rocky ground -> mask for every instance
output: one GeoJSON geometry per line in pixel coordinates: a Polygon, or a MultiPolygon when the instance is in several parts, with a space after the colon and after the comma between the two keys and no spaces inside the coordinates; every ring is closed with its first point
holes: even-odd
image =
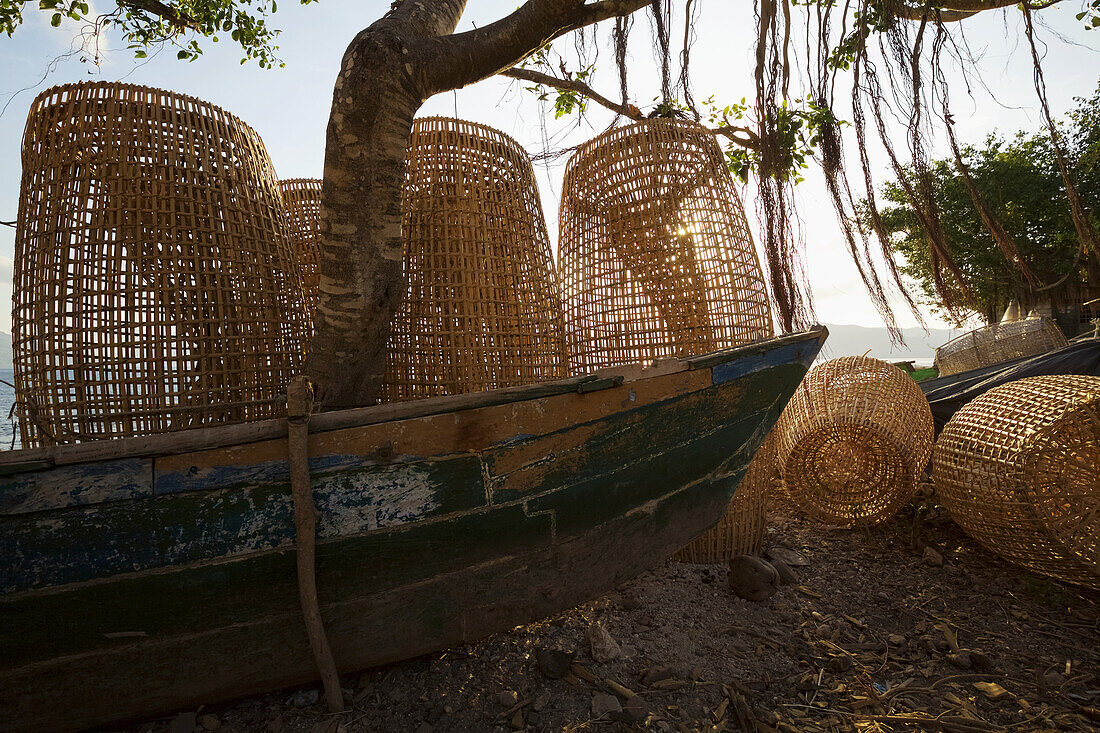
{"type": "Polygon", "coordinates": [[[442,731],[753,731],[758,733],[832,731],[1100,731],[1100,595],[1060,585],[1019,570],[976,546],[952,522],[934,513],[915,532],[912,519],[904,515],[870,531],[831,530],[788,513],[773,517],[767,543],[797,577],[760,603],[740,599],[729,589],[727,567],[667,563],[591,603],[477,643],[343,678],[350,709],[341,715],[327,715],[316,688],[286,691],[206,708],[138,726],[133,731],[184,733],[207,730],[330,733],[341,731],[437,732],[442,731]]]}

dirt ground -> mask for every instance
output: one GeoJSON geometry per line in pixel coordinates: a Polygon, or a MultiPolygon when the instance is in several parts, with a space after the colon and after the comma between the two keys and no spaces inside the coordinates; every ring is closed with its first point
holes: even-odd
{"type": "Polygon", "coordinates": [[[135,727],[133,732],[251,731],[329,733],[348,731],[438,732],[443,731],[754,731],[759,733],[833,731],[1100,731],[1100,594],[1060,585],[1019,570],[977,546],[954,523],[933,511],[916,538],[911,517],[903,515],[869,531],[828,529],[788,512],[772,517],[767,545],[795,550],[797,580],[761,603],[742,600],[729,591],[726,566],[666,563],[593,602],[473,644],[342,678],[351,709],[338,716],[326,715],[316,687],[281,692],[206,708],[135,727]],[[940,553],[942,566],[924,548],[929,545],[940,553]]]}

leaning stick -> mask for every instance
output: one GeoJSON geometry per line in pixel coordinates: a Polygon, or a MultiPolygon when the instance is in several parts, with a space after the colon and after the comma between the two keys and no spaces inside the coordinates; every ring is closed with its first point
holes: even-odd
{"type": "Polygon", "coordinates": [[[337,670],[324,628],[318,601],[315,568],[317,510],[313,499],[308,464],[308,424],[313,402],[313,388],[306,377],[298,376],[288,385],[288,452],[295,521],[297,557],[297,572],[299,596],[306,628],[316,665],[322,678],[327,705],[330,712],[343,712],[344,704],[337,670]]]}

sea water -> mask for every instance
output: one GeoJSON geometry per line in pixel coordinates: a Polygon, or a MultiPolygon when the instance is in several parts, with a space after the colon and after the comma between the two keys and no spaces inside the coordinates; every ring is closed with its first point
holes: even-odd
{"type": "Polygon", "coordinates": [[[20,447],[18,433],[12,408],[15,402],[14,383],[14,373],[12,368],[0,369],[0,450],[7,450],[20,447]]]}

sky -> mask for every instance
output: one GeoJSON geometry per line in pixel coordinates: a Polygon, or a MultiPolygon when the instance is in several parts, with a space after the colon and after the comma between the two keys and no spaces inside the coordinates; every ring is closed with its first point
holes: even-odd
{"type": "MultiPolygon", "coordinates": [[[[281,178],[321,177],[325,132],[338,63],[350,39],[388,9],[390,0],[325,0],[306,6],[285,0],[270,23],[283,31],[278,41],[285,68],[262,71],[253,63],[240,65],[241,52],[230,41],[202,41],[206,53],[193,63],[177,61],[173,48],[139,61],[113,37],[100,39],[100,64],[88,63],[79,48],[78,27],[67,20],[60,29],[50,28],[47,14],[27,9],[28,22],[11,37],[0,38],[0,220],[16,219],[20,176],[20,144],[28,108],[37,94],[53,85],[82,80],[119,80],[173,90],[205,99],[232,112],[260,132],[281,178]]],[[[956,128],[962,142],[979,143],[994,129],[1008,136],[1018,129],[1039,130],[1040,121],[1029,56],[1018,10],[985,12],[960,24],[979,60],[978,72],[987,90],[976,89],[972,100],[966,97],[960,76],[951,77],[956,128]]],[[[882,326],[848,256],[834,211],[819,178],[811,174],[797,190],[806,236],[806,267],[819,322],[882,326]]],[[[579,126],[547,120],[542,106],[519,83],[498,77],[429,99],[418,114],[456,116],[490,125],[512,135],[533,154],[543,150],[547,134],[560,146],[579,144],[604,130],[612,116],[591,105],[589,120],[579,126]]],[[[752,75],[755,28],[750,0],[700,0],[701,18],[690,62],[697,99],[713,94],[722,105],[753,97],[752,75]]],[[[1037,15],[1051,28],[1040,33],[1050,44],[1046,65],[1049,104],[1056,117],[1073,107],[1072,99],[1094,91],[1100,71],[1100,30],[1088,33],[1073,16],[1082,9],[1080,0],[1068,0],[1037,15]]],[[[647,17],[639,15],[633,32],[629,65],[633,100],[641,109],[651,105],[658,88],[647,17]]],[[[552,241],[556,241],[556,215],[565,159],[535,166],[552,241]]],[[[14,229],[0,226],[0,330],[9,331],[14,229]]],[[[459,30],[485,25],[513,11],[519,0],[480,0],[470,3],[459,30]]],[[[606,44],[592,84],[614,98],[618,84],[606,44]]],[[[888,179],[885,155],[876,149],[871,156],[879,182],[888,179]]],[[[916,325],[911,314],[901,307],[894,309],[902,326],[916,325]]],[[[746,209],[752,220],[754,195],[751,186],[742,191],[746,209]]],[[[929,327],[948,326],[923,307],[929,327]]],[[[946,155],[946,141],[936,140],[933,156],[946,155]]],[[[111,6],[104,0],[96,0],[102,10],[111,6]]]]}

